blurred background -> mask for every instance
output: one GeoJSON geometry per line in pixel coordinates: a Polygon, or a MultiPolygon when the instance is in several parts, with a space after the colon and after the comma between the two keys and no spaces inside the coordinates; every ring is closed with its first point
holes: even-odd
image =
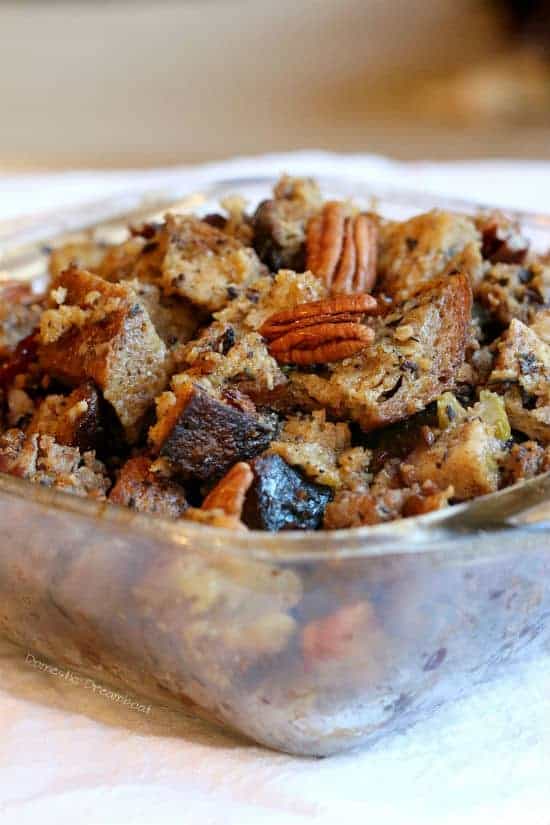
{"type": "Polygon", "coordinates": [[[225,158],[230,155],[312,147],[342,151],[378,152],[401,158],[550,157],[550,69],[547,61],[550,42],[550,4],[545,0],[310,0],[102,0],[52,2],[47,0],[0,1],[0,171],[89,167],[137,167],[225,158]]]}

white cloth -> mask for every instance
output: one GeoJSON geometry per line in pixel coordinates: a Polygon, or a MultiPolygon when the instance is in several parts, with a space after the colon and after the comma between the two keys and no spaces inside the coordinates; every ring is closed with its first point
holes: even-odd
{"type": "Polygon", "coordinates": [[[0,220],[105,198],[112,194],[140,191],[146,188],[158,192],[165,186],[196,187],[208,181],[245,176],[287,173],[341,175],[381,184],[457,197],[462,199],[524,209],[550,211],[550,162],[493,160],[455,163],[400,163],[372,155],[339,155],[322,152],[305,152],[240,158],[200,166],[140,171],[108,171],[68,172],[53,174],[32,174],[0,175],[0,220]]]}
{"type": "MultiPolygon", "coordinates": [[[[454,825],[458,823],[544,825],[550,824],[550,665],[540,660],[505,680],[479,688],[473,696],[443,708],[405,734],[382,741],[373,748],[322,760],[297,759],[249,745],[200,721],[153,707],[148,715],[123,706],[83,686],[71,684],[30,665],[23,652],[4,642],[0,643],[0,823],[73,823],[111,825],[122,823],[177,823],[181,825],[292,825],[372,822],[392,825],[454,825]]],[[[148,186],[156,190],[177,180],[191,185],[215,178],[280,171],[356,175],[370,181],[550,212],[550,164],[503,162],[405,165],[367,156],[330,156],[319,152],[243,160],[197,168],[124,173],[91,172],[50,175],[0,177],[0,217],[14,217],[148,186]]]]}

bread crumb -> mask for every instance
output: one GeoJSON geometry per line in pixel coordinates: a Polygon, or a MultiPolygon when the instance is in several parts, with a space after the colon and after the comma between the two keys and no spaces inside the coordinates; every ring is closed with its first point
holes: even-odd
{"type": "Polygon", "coordinates": [[[51,290],[50,295],[53,301],[59,305],[62,305],[65,301],[67,294],[67,288],[60,286],[55,289],[51,290]]]}
{"type": "Polygon", "coordinates": [[[92,290],[86,294],[84,299],[84,303],[93,306],[100,300],[101,296],[102,297],[100,292],[96,290],[92,290]]]}
{"type": "Polygon", "coordinates": [[[40,339],[43,344],[51,344],[56,342],[67,332],[74,327],[82,327],[86,322],[88,317],[88,313],[79,307],[61,305],[57,309],[47,310],[42,314],[40,322],[40,339]]]}

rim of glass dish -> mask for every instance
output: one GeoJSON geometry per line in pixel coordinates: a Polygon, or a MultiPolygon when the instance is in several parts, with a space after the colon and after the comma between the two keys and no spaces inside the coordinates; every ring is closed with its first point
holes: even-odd
{"type": "MultiPolygon", "coordinates": [[[[448,545],[471,544],[474,535],[479,535],[481,531],[437,528],[442,513],[451,511],[457,517],[471,506],[468,502],[423,515],[376,525],[328,531],[286,531],[275,533],[255,530],[239,531],[141,514],[107,502],[97,502],[0,473],[0,494],[27,500],[33,504],[93,520],[100,520],[102,526],[127,530],[184,546],[197,543],[213,552],[242,555],[257,560],[314,561],[423,553],[443,550],[448,545]]],[[[3,246],[10,252],[36,254],[45,243],[58,241],[63,237],[87,232],[138,219],[143,214],[168,210],[181,200],[198,195],[210,201],[249,186],[270,186],[278,179],[274,174],[228,178],[185,186],[173,185],[162,187],[154,191],[143,189],[115,195],[109,198],[0,224],[0,254],[3,246]]],[[[352,176],[321,176],[316,177],[322,189],[346,189],[349,196],[389,202],[413,208],[434,208],[472,212],[499,209],[541,231],[546,231],[550,240],[550,215],[481,203],[386,185],[374,185],[352,176]]],[[[482,531],[486,540],[504,530],[528,536],[532,530],[503,523],[482,531]]],[[[496,497],[504,490],[473,500],[480,503],[496,497]]],[[[539,531],[550,534],[550,527],[539,531]]],[[[11,262],[5,251],[7,266],[11,262]]]]}
{"type": "MultiPolygon", "coordinates": [[[[467,510],[469,502],[424,515],[400,519],[382,524],[328,531],[282,531],[277,533],[255,530],[235,530],[139,513],[107,501],[99,502],[53,488],[47,488],[19,478],[0,473],[0,497],[16,498],[56,513],[71,514],[103,527],[149,538],[160,543],[221,555],[231,554],[260,561],[309,562],[425,554],[471,549],[476,539],[483,538],[486,551],[491,546],[491,554],[498,554],[506,545],[490,539],[511,531],[526,538],[533,537],[533,531],[527,527],[508,525],[504,522],[496,527],[464,530],[437,528],[443,512],[451,510],[456,517],[467,510]]],[[[503,490],[474,500],[478,502],[496,497],[503,490]]],[[[544,527],[536,530],[537,535],[550,535],[550,528],[544,527]]]]}

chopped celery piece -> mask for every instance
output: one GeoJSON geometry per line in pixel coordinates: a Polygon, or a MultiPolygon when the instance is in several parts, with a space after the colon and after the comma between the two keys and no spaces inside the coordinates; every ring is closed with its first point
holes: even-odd
{"type": "Polygon", "coordinates": [[[490,391],[482,390],[480,393],[480,399],[476,407],[482,420],[494,429],[495,436],[502,441],[507,441],[511,436],[511,429],[503,399],[498,395],[490,391]]]}
{"type": "Polygon", "coordinates": [[[437,412],[439,428],[443,430],[448,428],[464,418],[465,414],[465,410],[456,398],[452,392],[446,392],[437,399],[437,412]]]}

